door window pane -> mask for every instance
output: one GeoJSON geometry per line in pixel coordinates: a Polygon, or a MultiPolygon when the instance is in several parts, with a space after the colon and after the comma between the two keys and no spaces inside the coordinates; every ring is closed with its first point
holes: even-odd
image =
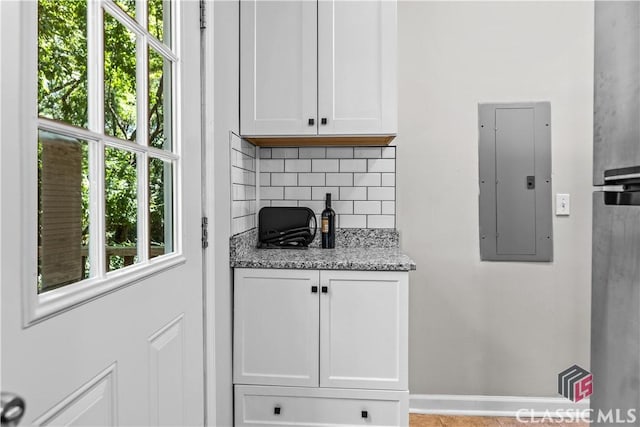
{"type": "Polygon", "coordinates": [[[105,211],[106,233],[106,263],[107,271],[119,269],[138,262],[137,249],[137,216],[138,212],[137,189],[137,157],[134,153],[110,147],[105,147],[105,211]]]}
{"type": "Polygon", "coordinates": [[[170,45],[170,35],[171,14],[170,1],[166,0],[148,0],[148,29],[151,35],[155,36],[159,40],[164,42],[165,44],[170,45]]]}
{"type": "Polygon", "coordinates": [[[126,140],[136,141],[136,119],[137,115],[136,106],[136,35],[127,29],[108,13],[104,13],[104,71],[105,133],[112,136],[126,140]]]}
{"type": "Polygon", "coordinates": [[[38,109],[40,116],[62,121],[81,128],[87,126],[87,110],[88,106],[87,95],[87,27],[86,23],[87,5],[86,0],[39,0],[38,5],[38,109]]]}
{"type": "Polygon", "coordinates": [[[173,166],[171,162],[155,158],[149,159],[149,217],[150,243],[149,256],[151,258],[168,253],[173,252],[173,170],[173,166]]]}
{"type": "Polygon", "coordinates": [[[156,148],[171,150],[172,146],[171,136],[172,132],[171,120],[172,116],[171,111],[171,62],[162,56],[151,48],[149,48],[149,77],[148,81],[149,89],[149,145],[156,148]]]}
{"type": "Polygon", "coordinates": [[[114,0],[114,1],[118,6],[132,17],[135,18],[136,14],[136,0],[114,0]]]}
{"type": "Polygon", "coordinates": [[[38,143],[38,294],[88,278],[90,274],[89,246],[89,187],[88,142],[40,130],[38,143]]]}

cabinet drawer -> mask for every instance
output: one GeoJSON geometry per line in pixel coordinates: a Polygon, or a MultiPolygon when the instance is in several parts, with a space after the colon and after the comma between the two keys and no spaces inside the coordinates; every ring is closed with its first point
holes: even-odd
{"type": "Polygon", "coordinates": [[[399,426],[408,425],[408,392],[334,389],[315,389],[292,387],[235,386],[235,426],[276,425],[295,425],[304,426],[333,425],[399,426]]]}

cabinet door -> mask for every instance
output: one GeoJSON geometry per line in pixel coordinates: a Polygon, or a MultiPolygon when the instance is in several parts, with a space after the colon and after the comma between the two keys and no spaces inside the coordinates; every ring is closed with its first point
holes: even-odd
{"type": "Polygon", "coordinates": [[[320,386],[325,387],[403,390],[408,389],[408,272],[321,271],[320,275],[322,292],[320,299],[320,386]]]}
{"type": "Polygon", "coordinates": [[[365,0],[361,1],[323,0],[318,2],[318,96],[319,134],[393,134],[397,132],[397,23],[396,0],[365,0]]]}
{"type": "Polygon", "coordinates": [[[318,360],[319,296],[318,289],[319,271],[303,270],[248,269],[235,269],[234,286],[234,384],[260,384],[294,386],[318,386],[318,360]]]}
{"type": "Polygon", "coordinates": [[[315,1],[295,1],[241,0],[241,55],[240,74],[241,108],[240,127],[242,136],[257,135],[304,135],[317,133],[317,5],[315,1]],[[309,119],[313,119],[311,126],[309,119]]]}

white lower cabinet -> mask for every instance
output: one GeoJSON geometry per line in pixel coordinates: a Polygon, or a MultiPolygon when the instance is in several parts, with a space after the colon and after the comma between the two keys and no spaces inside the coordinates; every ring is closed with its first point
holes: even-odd
{"type": "Polygon", "coordinates": [[[256,386],[244,386],[236,385],[235,390],[235,426],[277,425],[320,426],[359,426],[408,426],[408,391],[351,390],[345,389],[256,386]]]}
{"type": "Polygon", "coordinates": [[[321,270],[236,269],[234,273],[234,350],[235,424],[240,425],[408,425],[408,272],[321,270]]]}

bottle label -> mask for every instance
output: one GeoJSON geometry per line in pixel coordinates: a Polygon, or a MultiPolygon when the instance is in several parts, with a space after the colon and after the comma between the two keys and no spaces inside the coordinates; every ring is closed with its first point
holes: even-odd
{"type": "Polygon", "coordinates": [[[321,231],[323,233],[329,233],[329,219],[327,218],[322,218],[321,231]]]}

